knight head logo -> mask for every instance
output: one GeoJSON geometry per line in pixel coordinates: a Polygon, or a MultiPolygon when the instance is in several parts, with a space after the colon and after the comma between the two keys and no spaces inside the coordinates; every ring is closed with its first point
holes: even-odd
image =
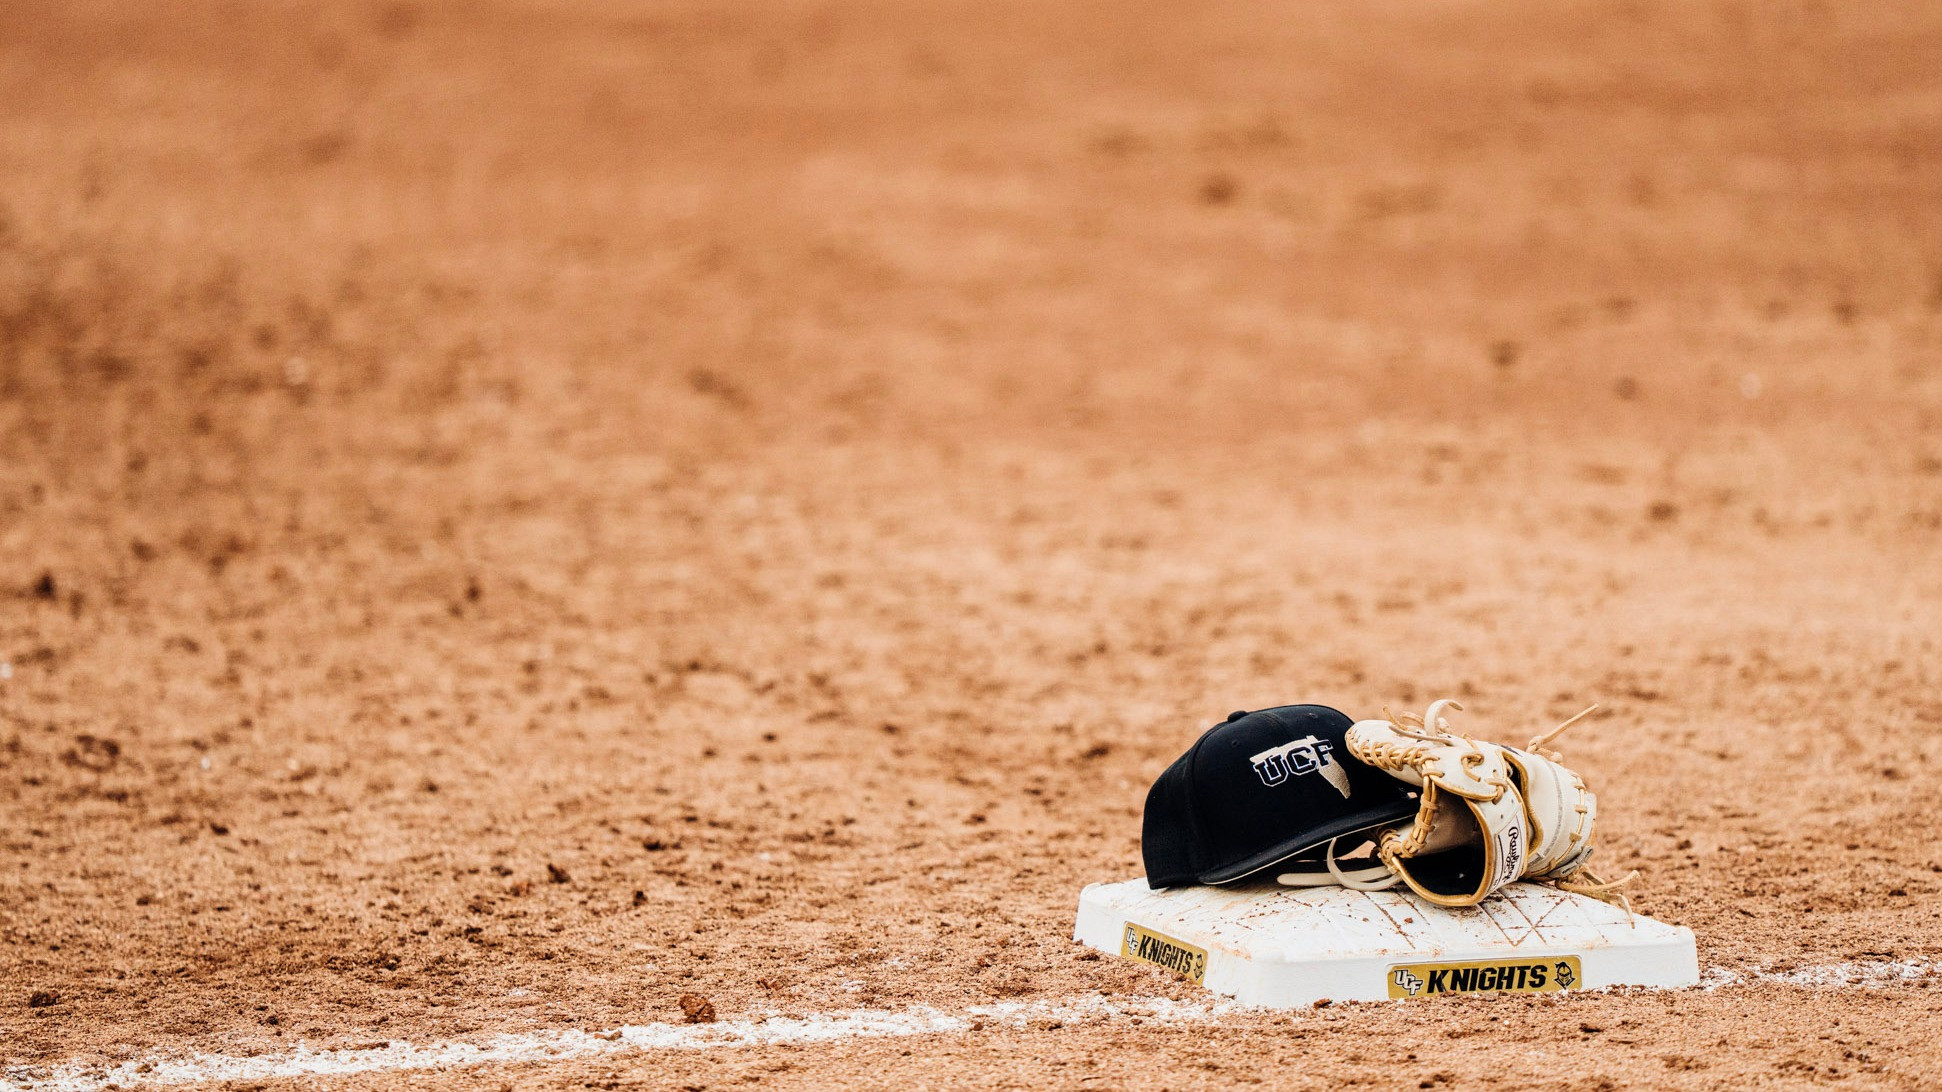
{"type": "Polygon", "coordinates": [[[1562,989],[1570,989],[1577,980],[1569,963],[1565,961],[1559,961],[1555,964],[1554,973],[1554,979],[1562,989]]]}
{"type": "Polygon", "coordinates": [[[1311,735],[1251,756],[1250,761],[1256,774],[1264,785],[1272,787],[1285,783],[1292,777],[1318,773],[1346,799],[1352,792],[1347,772],[1334,759],[1330,742],[1311,735]]]}

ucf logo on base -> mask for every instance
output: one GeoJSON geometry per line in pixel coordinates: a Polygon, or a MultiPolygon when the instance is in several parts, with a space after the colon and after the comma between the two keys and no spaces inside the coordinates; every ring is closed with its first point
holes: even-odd
{"type": "Polygon", "coordinates": [[[1146,962],[1177,972],[1197,985],[1203,985],[1208,955],[1205,950],[1127,922],[1122,935],[1122,956],[1146,962]]]}
{"type": "Polygon", "coordinates": [[[1398,999],[1445,994],[1496,991],[1525,993],[1558,992],[1582,985],[1582,970],[1579,956],[1534,959],[1396,965],[1389,968],[1388,997],[1398,999]]]}

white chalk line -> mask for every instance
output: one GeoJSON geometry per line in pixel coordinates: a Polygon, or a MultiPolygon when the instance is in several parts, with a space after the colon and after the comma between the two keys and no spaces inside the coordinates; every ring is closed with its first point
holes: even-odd
{"type": "MultiPolygon", "coordinates": [[[[421,1045],[396,1040],[382,1047],[313,1050],[301,1044],[291,1051],[244,1056],[203,1053],[156,1054],[116,1064],[69,1063],[48,1067],[12,1067],[0,1074],[0,1092],[103,1092],[112,1087],[160,1086],[212,1081],[252,1080],[567,1061],[652,1051],[752,1047],[978,1031],[989,1027],[1022,1028],[1137,1020],[1163,1024],[1207,1022],[1255,1009],[1230,1000],[1179,1001],[1165,998],[1093,995],[1034,1001],[998,1002],[949,1011],[923,1006],[892,1010],[848,1010],[793,1017],[774,1015],[704,1024],[633,1024],[599,1032],[571,1029],[499,1034],[476,1042],[444,1042],[421,1045]]],[[[1942,978],[1942,959],[1837,963],[1784,969],[1707,969],[1696,988],[1707,991],[1761,985],[1814,989],[1877,988],[1942,978]]]]}
{"type": "Polygon", "coordinates": [[[1751,985],[1775,985],[1814,989],[1882,987],[1938,978],[1942,978],[1942,960],[1904,960],[1847,962],[1799,967],[1737,971],[1712,967],[1702,974],[1698,988],[1708,990],[1751,985]]]}
{"type": "Polygon", "coordinates": [[[245,1080],[572,1060],[645,1051],[824,1043],[858,1038],[899,1037],[980,1030],[986,1027],[1023,1027],[1088,1023],[1121,1018],[1159,1022],[1204,1021],[1245,1007],[1225,999],[1184,1002],[1163,998],[1096,995],[1026,1002],[998,1002],[949,1011],[921,1006],[895,1010],[850,1010],[792,1018],[779,1015],[702,1024],[655,1024],[624,1026],[599,1033],[575,1029],[502,1034],[476,1042],[446,1042],[421,1046],[399,1041],[375,1048],[312,1051],[300,1044],[294,1051],[245,1057],[201,1053],[141,1058],[116,1065],[67,1064],[47,1069],[13,1069],[0,1076],[2,1092],[98,1092],[110,1086],[167,1085],[204,1081],[245,1080]]]}

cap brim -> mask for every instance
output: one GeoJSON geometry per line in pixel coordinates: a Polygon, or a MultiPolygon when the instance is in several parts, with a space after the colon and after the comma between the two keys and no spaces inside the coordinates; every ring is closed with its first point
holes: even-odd
{"type": "Polygon", "coordinates": [[[1415,799],[1403,799],[1386,806],[1343,817],[1331,823],[1305,832],[1298,838],[1286,841],[1241,861],[1202,873],[1197,878],[1202,884],[1217,885],[1235,882],[1341,837],[1411,816],[1419,809],[1415,799]]]}

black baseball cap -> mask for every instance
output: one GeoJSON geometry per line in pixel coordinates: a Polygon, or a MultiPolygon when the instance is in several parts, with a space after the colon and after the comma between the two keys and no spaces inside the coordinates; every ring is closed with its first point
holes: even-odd
{"type": "Polygon", "coordinates": [[[1293,705],[1236,713],[1206,733],[1158,777],[1146,799],[1141,848],[1149,885],[1155,889],[1199,883],[1219,885],[1239,880],[1341,837],[1410,816],[1418,806],[1406,784],[1350,756],[1344,739],[1352,720],[1333,708],[1317,705],[1293,705]]]}

